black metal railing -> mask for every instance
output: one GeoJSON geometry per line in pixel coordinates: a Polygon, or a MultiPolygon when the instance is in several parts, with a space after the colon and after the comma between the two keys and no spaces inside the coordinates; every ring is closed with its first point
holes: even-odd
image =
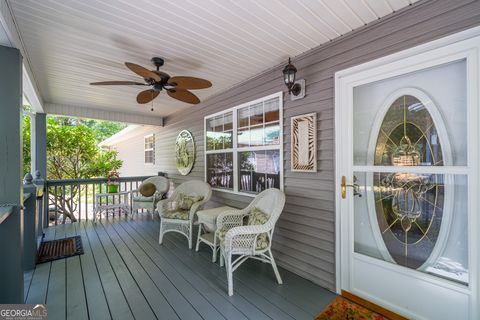
{"type": "MultiPolygon", "coordinates": [[[[54,225],[75,222],[82,220],[93,220],[96,194],[101,193],[107,193],[107,178],[93,178],[91,179],[81,179],[49,180],[46,181],[45,198],[48,202],[47,209],[48,225],[54,225]]],[[[130,191],[137,190],[141,182],[150,176],[136,176],[134,177],[121,177],[119,180],[119,191],[130,191]]],[[[104,197],[99,201],[109,201],[109,197],[104,197]]]]}

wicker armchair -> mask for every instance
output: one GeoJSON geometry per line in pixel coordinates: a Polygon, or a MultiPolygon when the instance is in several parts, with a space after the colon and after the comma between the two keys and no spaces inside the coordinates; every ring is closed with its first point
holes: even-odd
{"type": "Polygon", "coordinates": [[[132,212],[138,212],[139,209],[145,209],[153,215],[155,211],[156,204],[161,200],[168,191],[170,186],[170,183],[168,179],[162,176],[153,176],[143,181],[138,190],[131,190],[131,196],[132,212]],[[139,194],[139,190],[143,184],[147,183],[151,183],[155,185],[156,190],[153,196],[147,197],[139,194]]]}
{"type": "Polygon", "coordinates": [[[212,193],[210,185],[204,182],[192,180],[180,184],[174,191],[169,199],[158,201],[157,208],[161,218],[160,226],[159,243],[162,244],[164,234],[168,232],[177,232],[184,235],[188,240],[189,248],[192,249],[192,231],[193,221],[195,214],[210,198],[212,193]],[[168,208],[170,202],[179,201],[183,194],[192,197],[200,197],[199,201],[194,202],[189,210],[185,210],[177,209],[173,211],[168,208]]]}
{"type": "Polygon", "coordinates": [[[271,247],[275,224],[279,217],[283,209],[285,202],[285,196],[283,192],[277,189],[272,188],[264,191],[257,195],[255,199],[243,210],[227,211],[218,216],[216,236],[220,239],[220,252],[221,258],[220,263],[222,267],[225,261],[228,283],[228,292],[229,296],[233,295],[233,272],[244,262],[250,258],[256,259],[271,264],[279,284],[282,284],[282,280],[275,262],[271,249],[271,247]],[[263,224],[244,225],[244,218],[249,215],[252,211],[258,209],[267,216],[263,224]],[[239,256],[235,260],[231,260],[233,255],[239,256]]]}

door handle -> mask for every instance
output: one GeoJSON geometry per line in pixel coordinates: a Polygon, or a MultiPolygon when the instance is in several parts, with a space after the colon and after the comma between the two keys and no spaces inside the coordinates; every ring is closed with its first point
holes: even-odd
{"type": "Polygon", "coordinates": [[[346,176],[342,176],[341,183],[341,194],[343,199],[346,199],[347,187],[352,187],[354,192],[354,196],[357,196],[362,197],[361,193],[360,192],[360,188],[359,184],[356,183],[357,179],[355,175],[353,179],[354,183],[352,184],[347,184],[346,180],[346,176]]]}

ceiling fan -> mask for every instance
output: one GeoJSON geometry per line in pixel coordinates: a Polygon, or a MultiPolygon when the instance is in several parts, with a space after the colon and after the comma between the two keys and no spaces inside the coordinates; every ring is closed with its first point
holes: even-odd
{"type": "Polygon", "coordinates": [[[196,104],[200,103],[200,99],[188,90],[203,89],[213,86],[211,82],[207,80],[199,78],[184,76],[176,76],[172,77],[166,73],[158,70],[160,67],[164,65],[164,59],[157,57],[151,59],[152,63],[156,66],[156,70],[149,70],[139,65],[129,62],[125,62],[126,67],[144,79],[144,82],[124,81],[114,81],[94,82],[89,85],[131,85],[150,86],[151,88],[140,92],[136,99],[139,104],[145,104],[150,102],[158,96],[162,90],[165,90],[170,97],[191,104],[196,104]]]}

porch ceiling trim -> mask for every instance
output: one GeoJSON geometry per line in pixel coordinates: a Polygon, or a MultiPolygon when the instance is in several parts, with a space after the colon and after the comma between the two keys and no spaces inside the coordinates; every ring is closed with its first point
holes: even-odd
{"type": "Polygon", "coordinates": [[[90,108],[82,106],[69,105],[46,103],[44,105],[45,112],[49,114],[93,119],[122,122],[132,124],[138,124],[159,126],[163,126],[163,118],[156,116],[148,116],[137,114],[122,112],[90,108]]]}
{"type": "Polygon", "coordinates": [[[43,102],[36,85],[34,77],[30,67],[30,61],[24,46],[9,5],[6,0],[0,0],[0,28],[3,28],[11,46],[19,49],[23,59],[23,80],[24,94],[30,103],[34,112],[44,113],[43,102]]]}

